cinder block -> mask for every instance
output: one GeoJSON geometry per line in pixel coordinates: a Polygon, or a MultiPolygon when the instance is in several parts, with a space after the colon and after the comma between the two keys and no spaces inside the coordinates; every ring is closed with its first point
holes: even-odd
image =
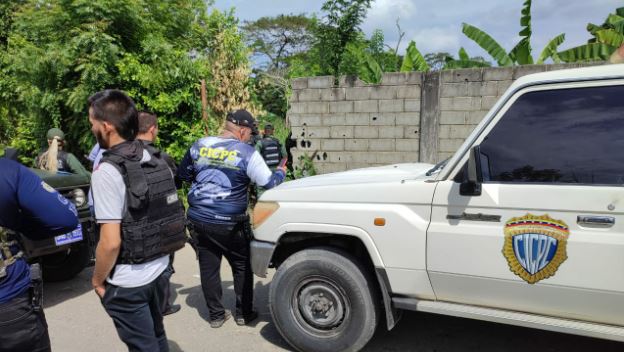
{"type": "Polygon", "coordinates": [[[370,99],[371,93],[371,87],[355,87],[351,88],[345,88],[346,92],[346,100],[366,100],[370,99]]]}
{"type": "Polygon", "coordinates": [[[330,127],[330,137],[333,138],[353,138],[354,136],[354,127],[352,126],[334,126],[330,127]]]}
{"type": "Polygon", "coordinates": [[[345,139],[344,150],[347,151],[367,151],[369,148],[369,140],[367,139],[347,139],[346,141],[345,139]]]}
{"type": "Polygon", "coordinates": [[[370,114],[370,120],[369,124],[372,126],[395,126],[396,124],[395,115],[393,114],[384,113],[382,114],[370,114]]]}
{"type": "Polygon", "coordinates": [[[321,91],[321,95],[320,99],[324,101],[336,101],[345,100],[346,92],[345,93],[345,88],[331,88],[329,89],[322,89],[321,91]]]}
{"type": "Polygon", "coordinates": [[[329,138],[330,136],[330,128],[328,127],[306,127],[305,129],[306,137],[309,138],[329,138]]]}
{"type": "Polygon", "coordinates": [[[481,109],[481,103],[482,99],[479,95],[479,97],[471,97],[471,105],[470,110],[477,110],[481,109]]]}
{"type": "Polygon", "coordinates": [[[373,86],[369,88],[370,90],[370,99],[377,100],[382,100],[397,99],[397,94],[398,88],[394,86],[373,86]]]}
{"type": "Polygon", "coordinates": [[[298,103],[291,103],[290,108],[288,112],[291,113],[298,114],[305,113],[306,111],[306,103],[300,103],[296,102],[298,103]]]}
{"type": "Polygon", "coordinates": [[[418,112],[404,112],[402,113],[396,113],[395,115],[396,121],[396,125],[419,125],[420,123],[420,113],[418,112]]]}
{"type": "Polygon", "coordinates": [[[450,83],[445,83],[441,85],[440,90],[440,97],[445,98],[451,98],[459,96],[466,96],[466,83],[456,83],[448,82],[450,83]]]}
{"type": "Polygon", "coordinates": [[[369,125],[370,113],[347,113],[345,117],[345,121],[344,125],[361,126],[367,126],[369,125]]]}
{"type": "Polygon", "coordinates": [[[345,149],[345,140],[343,139],[325,139],[321,140],[321,150],[326,151],[344,151],[345,149]]]}
{"type": "Polygon", "coordinates": [[[379,111],[382,112],[403,112],[404,110],[404,101],[403,99],[400,99],[396,100],[379,100],[379,111]]]}
{"type": "Polygon", "coordinates": [[[343,126],[347,123],[346,122],[345,114],[327,114],[322,116],[322,122],[324,126],[343,126]]]}
{"type": "Polygon", "coordinates": [[[439,128],[438,134],[438,138],[442,139],[446,139],[450,138],[450,131],[453,125],[440,125],[439,128]]]}
{"type": "Polygon", "coordinates": [[[481,94],[483,88],[484,82],[480,81],[478,82],[467,82],[465,83],[466,89],[466,96],[473,97],[479,97],[483,94],[481,94]]]}
{"type": "Polygon", "coordinates": [[[464,140],[465,139],[440,139],[439,142],[439,151],[444,152],[448,152],[453,153],[463,144],[464,140]]]}
{"type": "Polygon", "coordinates": [[[317,114],[301,114],[300,117],[299,122],[300,120],[300,126],[307,126],[311,127],[318,126],[322,126],[322,122],[321,115],[317,114]]]}
{"type": "Polygon", "coordinates": [[[298,94],[298,101],[302,102],[305,101],[319,101],[321,97],[321,89],[302,89],[297,92],[298,94]]]}
{"type": "Polygon", "coordinates": [[[379,127],[373,126],[358,126],[354,128],[354,138],[369,139],[374,139],[378,138],[379,134],[379,127]]]}
{"type": "Polygon", "coordinates": [[[448,82],[474,82],[483,80],[483,74],[481,68],[474,68],[472,69],[468,69],[446,70],[442,71],[441,82],[447,83],[448,82]]]}
{"type": "Polygon", "coordinates": [[[379,129],[379,138],[404,138],[404,127],[402,126],[387,126],[379,129]]]}
{"type": "Polygon", "coordinates": [[[378,101],[374,100],[364,100],[362,101],[355,101],[354,104],[354,112],[361,113],[374,112],[379,112],[378,101]]]}
{"type": "Polygon", "coordinates": [[[417,126],[403,126],[404,132],[404,138],[411,139],[418,139],[420,135],[420,133],[419,126],[415,125],[417,126]]]}
{"type": "Polygon", "coordinates": [[[293,127],[297,127],[301,126],[301,118],[302,114],[298,114],[292,113],[288,112],[290,113],[287,113],[286,120],[288,126],[293,127]]]}
{"type": "Polygon", "coordinates": [[[397,72],[393,72],[391,73],[383,73],[381,81],[381,85],[403,85],[408,82],[407,81],[408,77],[407,73],[397,72]]]}
{"type": "Polygon", "coordinates": [[[395,151],[395,139],[372,139],[370,140],[369,141],[369,149],[371,152],[376,151],[395,151]]]}
{"type": "Polygon", "coordinates": [[[325,102],[305,102],[305,113],[324,114],[325,114],[329,112],[329,103],[325,102]]]}
{"type": "Polygon", "coordinates": [[[386,165],[399,163],[403,162],[404,159],[403,154],[405,153],[397,152],[378,152],[380,153],[375,153],[376,155],[376,161],[377,163],[386,165]]]}
{"type": "Polygon", "coordinates": [[[419,156],[418,152],[401,152],[402,160],[401,162],[404,163],[415,163],[419,161],[419,156]]]}
{"type": "Polygon", "coordinates": [[[515,66],[514,69],[513,79],[515,80],[523,76],[530,74],[543,72],[547,71],[546,65],[523,65],[519,66],[515,66]]]}
{"type": "Polygon", "coordinates": [[[421,87],[418,85],[410,85],[406,86],[402,86],[398,87],[397,94],[397,98],[400,99],[420,99],[421,95],[421,87]]]}
{"type": "Polygon", "coordinates": [[[466,112],[462,111],[442,111],[440,117],[440,124],[445,125],[453,125],[457,124],[461,125],[465,124],[466,120],[466,112]]]}
{"type": "Polygon", "coordinates": [[[419,112],[421,108],[421,100],[419,99],[405,99],[404,104],[404,111],[407,112],[419,112]]]}
{"type": "Polygon", "coordinates": [[[448,128],[448,133],[445,133],[445,136],[440,135],[440,138],[457,139],[464,139],[471,133],[475,126],[471,125],[447,125],[445,126],[447,130],[448,128]]]}
{"type": "Polygon", "coordinates": [[[293,90],[290,95],[290,96],[287,97],[289,103],[294,103],[299,101],[298,98],[298,96],[299,90],[293,90]]]}
{"type": "Polygon", "coordinates": [[[334,76],[319,76],[317,77],[309,77],[308,80],[308,88],[329,88],[333,87],[334,76]]]}
{"type": "Polygon", "coordinates": [[[315,169],[317,172],[317,174],[325,174],[338,172],[342,172],[347,170],[347,165],[348,164],[340,162],[342,163],[323,163],[315,164],[315,169]]]}
{"type": "Polygon", "coordinates": [[[502,96],[507,90],[511,85],[514,82],[510,80],[504,80],[506,81],[501,81],[497,82],[498,84],[498,96],[502,96]]]}
{"type": "Polygon", "coordinates": [[[312,138],[310,139],[303,137],[297,139],[297,149],[300,151],[315,151],[320,149],[321,145],[321,139],[316,139],[312,138]]]}
{"type": "Polygon", "coordinates": [[[481,100],[481,105],[480,109],[483,110],[487,110],[489,111],[495,104],[498,100],[499,98],[496,96],[483,96],[481,100]]]}
{"type": "Polygon", "coordinates": [[[409,152],[418,152],[419,148],[419,140],[417,139],[397,139],[396,142],[396,151],[409,152]]]}
{"type": "Polygon", "coordinates": [[[300,89],[304,89],[308,87],[308,78],[297,78],[292,80],[291,85],[293,91],[300,89]]]}
{"type": "Polygon", "coordinates": [[[485,68],[483,71],[483,81],[496,81],[513,80],[513,67],[494,67],[492,68],[485,68]]]}
{"type": "Polygon", "coordinates": [[[472,107],[473,98],[469,97],[457,97],[453,98],[441,98],[441,109],[446,110],[457,111],[461,111],[470,110],[472,107]]]}
{"type": "Polygon", "coordinates": [[[367,86],[367,83],[360,80],[357,76],[351,75],[349,76],[341,76],[339,80],[339,87],[345,87],[343,88],[354,87],[360,87],[367,86]]]}
{"type": "Polygon", "coordinates": [[[347,170],[351,170],[365,168],[375,165],[370,163],[364,163],[352,162],[346,164],[346,168],[347,170]]]}
{"type": "Polygon", "coordinates": [[[307,137],[306,132],[306,128],[304,127],[294,127],[294,125],[291,129],[292,133],[292,136],[295,138],[305,138],[307,137]]]}
{"type": "Polygon", "coordinates": [[[487,113],[489,111],[480,110],[478,111],[473,111],[469,112],[466,121],[467,124],[472,125],[476,125],[480,123],[483,119],[487,113]]]}
{"type": "Polygon", "coordinates": [[[348,113],[353,112],[353,108],[354,106],[352,101],[339,101],[335,102],[330,102],[329,105],[329,112],[332,113],[348,113]]]}
{"type": "Polygon", "coordinates": [[[496,81],[484,81],[481,85],[480,95],[483,96],[494,96],[498,95],[498,82],[496,81]]]}
{"type": "Polygon", "coordinates": [[[407,74],[407,84],[421,84],[422,82],[423,73],[418,71],[412,71],[407,74]]]}

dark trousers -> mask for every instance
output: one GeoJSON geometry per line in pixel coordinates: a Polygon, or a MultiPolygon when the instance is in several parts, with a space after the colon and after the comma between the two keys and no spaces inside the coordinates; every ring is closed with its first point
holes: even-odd
{"type": "Polygon", "coordinates": [[[0,352],[13,352],[50,351],[50,341],[48,333],[48,329],[43,310],[36,312],[33,309],[30,294],[26,292],[5,303],[0,304],[0,352]]]}
{"type": "Polygon", "coordinates": [[[197,236],[197,244],[202,288],[210,316],[210,320],[218,320],[223,318],[225,311],[222,301],[222,292],[220,272],[221,259],[224,255],[232,269],[236,299],[236,317],[248,316],[253,311],[253,276],[249,256],[249,236],[251,230],[248,222],[240,223],[235,226],[218,225],[193,222],[194,230],[197,236]]]}
{"type": "Polygon", "coordinates": [[[134,288],[125,288],[107,284],[102,303],[108,315],[112,318],[120,339],[125,343],[130,351],[168,351],[168,343],[163,323],[162,306],[168,279],[162,273],[158,278],[146,285],[134,288]]]}
{"type": "Polygon", "coordinates": [[[162,312],[163,314],[168,311],[171,307],[173,303],[171,298],[171,294],[170,281],[171,277],[175,272],[174,267],[173,269],[174,254],[171,254],[169,264],[167,268],[163,273],[166,283],[164,290],[164,297],[162,301],[162,312]]]}

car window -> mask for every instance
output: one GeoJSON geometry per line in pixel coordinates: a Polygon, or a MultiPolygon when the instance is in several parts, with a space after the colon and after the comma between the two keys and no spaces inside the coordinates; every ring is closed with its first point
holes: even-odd
{"type": "Polygon", "coordinates": [[[480,146],[484,182],[519,182],[624,185],[624,86],[606,86],[530,92],[520,96],[489,133],[480,146]]]}

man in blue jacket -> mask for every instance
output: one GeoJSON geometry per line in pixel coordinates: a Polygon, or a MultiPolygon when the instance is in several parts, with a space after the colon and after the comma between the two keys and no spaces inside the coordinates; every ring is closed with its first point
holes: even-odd
{"type": "Polygon", "coordinates": [[[45,318],[38,295],[31,291],[31,277],[30,268],[15,237],[16,231],[33,240],[39,240],[70,232],[79,225],[75,207],[50,186],[44,183],[40,178],[27,168],[11,160],[0,158],[0,351],[50,351],[50,342],[45,318]]]}
{"type": "Polygon", "coordinates": [[[221,259],[224,255],[232,267],[236,300],[236,324],[245,325],[256,318],[257,314],[253,309],[253,278],[249,259],[249,241],[252,235],[247,212],[249,186],[251,182],[268,189],[280,184],[285,179],[285,167],[278,167],[274,173],[268,167],[260,154],[248,143],[255,129],[255,120],[251,114],[245,110],[238,110],[228,114],[224,130],[220,136],[202,138],[192,145],[178,168],[178,175],[181,180],[193,183],[188,195],[189,207],[187,216],[191,223],[197,242],[202,289],[210,314],[209,322],[211,327],[219,329],[232,314],[225,310],[221,301],[222,295],[220,272],[221,259]]]}

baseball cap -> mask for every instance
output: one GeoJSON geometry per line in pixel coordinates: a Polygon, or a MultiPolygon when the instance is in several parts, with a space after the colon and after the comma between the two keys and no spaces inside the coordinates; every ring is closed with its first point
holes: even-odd
{"type": "Polygon", "coordinates": [[[264,129],[267,130],[274,130],[274,128],[272,124],[268,123],[267,122],[264,126],[264,129]]]}
{"type": "Polygon", "coordinates": [[[231,122],[237,125],[247,127],[251,129],[253,133],[258,133],[255,120],[251,113],[244,109],[240,109],[233,112],[228,112],[226,119],[231,122]]]}
{"type": "Polygon", "coordinates": [[[53,138],[58,137],[59,140],[64,140],[65,134],[64,136],[64,132],[61,129],[57,128],[52,128],[47,131],[47,139],[50,140],[55,139],[53,138]]]}

